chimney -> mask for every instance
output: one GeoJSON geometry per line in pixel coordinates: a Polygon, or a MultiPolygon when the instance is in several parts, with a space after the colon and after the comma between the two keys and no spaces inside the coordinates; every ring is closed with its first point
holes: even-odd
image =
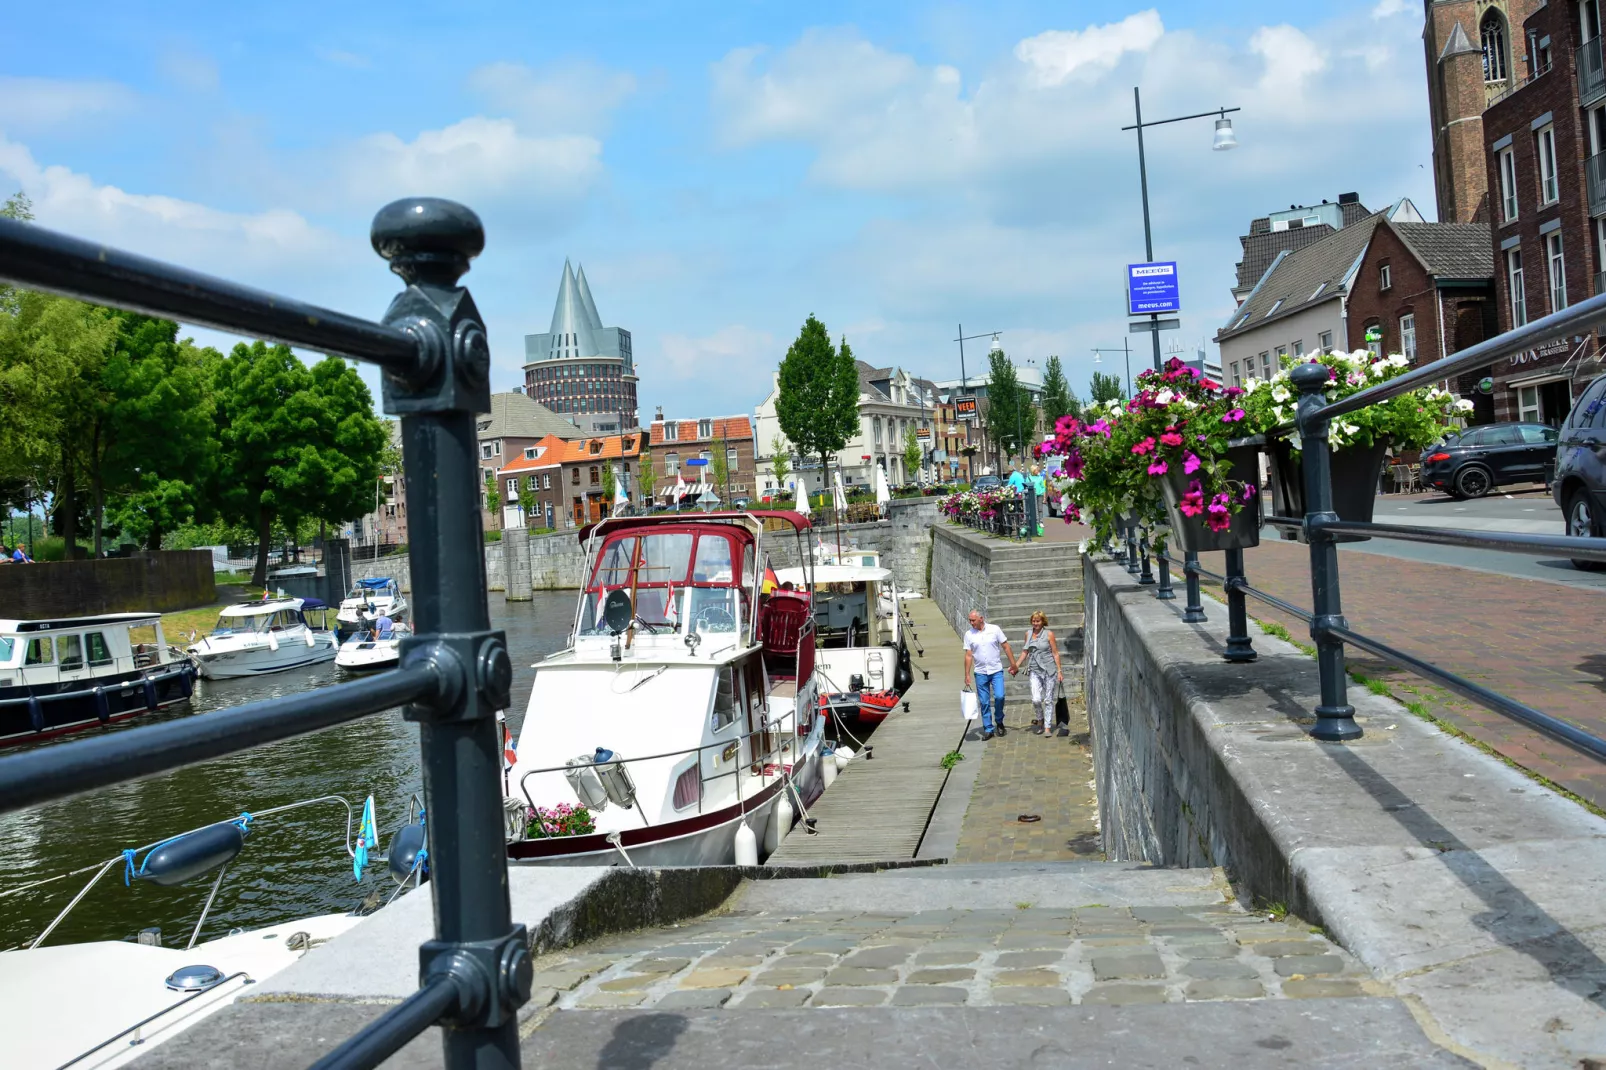
{"type": "Polygon", "coordinates": [[[1339,205],[1358,203],[1359,199],[1357,192],[1341,193],[1338,200],[1339,205]]]}
{"type": "Polygon", "coordinates": [[[664,419],[663,410],[661,405],[656,407],[655,414],[655,422],[662,422],[664,419]]]}

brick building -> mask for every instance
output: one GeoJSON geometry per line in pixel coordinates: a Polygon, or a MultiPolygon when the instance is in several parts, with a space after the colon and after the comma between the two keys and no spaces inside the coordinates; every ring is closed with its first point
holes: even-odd
{"type": "Polygon", "coordinates": [[[1526,59],[1535,42],[1521,30],[1529,16],[1544,6],[1545,0],[1425,0],[1424,48],[1433,140],[1433,159],[1439,221],[1465,223],[1488,220],[1486,199],[1491,186],[1484,164],[1484,110],[1522,84],[1526,59]]]}
{"type": "Polygon", "coordinates": [[[1257,283],[1281,253],[1295,251],[1320,241],[1346,226],[1361,221],[1372,214],[1360,202],[1358,193],[1341,193],[1336,202],[1323,201],[1318,205],[1307,206],[1291,205],[1288,210],[1273,212],[1252,221],[1248,233],[1239,237],[1243,257],[1236,267],[1236,281],[1232,291],[1235,301],[1241,305],[1257,283]]]}
{"type": "MultiPolygon", "coordinates": [[[[1520,26],[1527,45],[1520,84],[1491,103],[1482,118],[1499,331],[1509,330],[1599,292],[1606,255],[1606,83],[1606,67],[1602,61],[1600,0],[1554,4],[1537,7],[1520,26]]],[[[1601,370],[1595,359],[1601,352],[1598,336],[1565,338],[1508,359],[1491,369],[1495,418],[1560,424],[1580,389],[1601,370]]]]}
{"type": "MultiPolygon", "coordinates": [[[[1402,353],[1415,364],[1433,362],[1482,341],[1497,331],[1489,226],[1481,223],[1415,223],[1384,220],[1377,224],[1349,289],[1346,343],[1351,350],[1368,347],[1364,336],[1375,327],[1383,337],[1372,347],[1379,353],[1402,353]]],[[[1476,383],[1492,373],[1486,368],[1462,376],[1456,391],[1474,401],[1473,423],[1489,422],[1495,419],[1490,395],[1476,391],[1476,383]]]]}
{"type": "Polygon", "coordinates": [[[754,423],[747,415],[676,420],[665,420],[660,408],[649,430],[650,457],[644,462],[652,465],[655,477],[654,496],[659,503],[674,503],[677,479],[686,484],[681,501],[693,500],[707,488],[728,503],[739,498],[757,499],[754,423]],[[728,494],[726,484],[714,485],[714,449],[725,450],[728,473],[728,494]],[[710,461],[705,467],[685,463],[695,457],[710,461]]]}
{"type": "Polygon", "coordinates": [[[499,469],[496,476],[503,503],[504,527],[550,528],[556,530],[579,527],[611,515],[614,500],[605,487],[607,469],[611,469],[616,487],[622,485],[632,505],[640,505],[639,471],[642,436],[636,432],[611,436],[592,436],[570,441],[553,435],[522,449],[522,454],[499,469]]]}
{"type": "MultiPolygon", "coordinates": [[[[515,391],[491,395],[491,412],[477,416],[477,435],[483,484],[507,463],[524,456],[524,451],[550,435],[568,441],[581,437],[583,432],[571,422],[521,392],[515,391]]],[[[500,518],[490,515],[486,491],[481,487],[482,520],[487,530],[498,527],[500,518]]]]}
{"type": "Polygon", "coordinates": [[[582,267],[576,275],[566,259],[550,326],[547,333],[526,335],[525,387],[531,396],[592,434],[620,433],[637,429],[637,373],[633,358],[631,332],[620,327],[604,327],[582,267]]]}

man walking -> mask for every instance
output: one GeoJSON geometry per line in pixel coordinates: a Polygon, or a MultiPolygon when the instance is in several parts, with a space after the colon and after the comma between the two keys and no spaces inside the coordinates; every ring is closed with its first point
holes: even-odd
{"type": "Polygon", "coordinates": [[[1015,659],[1003,630],[986,622],[982,613],[973,609],[969,615],[970,627],[963,639],[966,676],[974,680],[977,698],[983,721],[983,740],[1008,735],[1004,722],[1005,685],[1004,676],[1005,667],[1012,676],[1016,673],[1015,659]]]}

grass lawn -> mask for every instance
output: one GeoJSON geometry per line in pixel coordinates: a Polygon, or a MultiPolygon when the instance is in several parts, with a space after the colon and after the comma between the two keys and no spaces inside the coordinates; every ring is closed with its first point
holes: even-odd
{"type": "Polygon", "coordinates": [[[168,642],[178,644],[186,643],[192,630],[199,636],[209,634],[215,625],[221,609],[236,602],[247,600],[251,596],[245,587],[226,585],[219,579],[216,602],[206,606],[162,614],[163,630],[168,642]]]}

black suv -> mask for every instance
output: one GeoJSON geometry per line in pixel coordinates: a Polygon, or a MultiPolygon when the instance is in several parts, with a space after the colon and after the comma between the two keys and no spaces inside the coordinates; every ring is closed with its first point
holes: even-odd
{"type": "Polygon", "coordinates": [[[1421,478],[1424,485],[1443,490],[1458,499],[1477,498],[1502,485],[1545,482],[1547,469],[1557,456],[1558,431],[1546,425],[1526,423],[1503,423],[1473,427],[1451,435],[1438,445],[1424,451],[1421,462],[1421,478]]]}
{"type": "MultiPolygon", "coordinates": [[[[1579,397],[1561,430],[1552,492],[1565,517],[1567,535],[1582,537],[1606,537],[1606,376],[1601,376],[1588,386],[1579,397]]],[[[1575,568],[1600,571],[1606,564],[1574,559],[1575,568]]]]}

